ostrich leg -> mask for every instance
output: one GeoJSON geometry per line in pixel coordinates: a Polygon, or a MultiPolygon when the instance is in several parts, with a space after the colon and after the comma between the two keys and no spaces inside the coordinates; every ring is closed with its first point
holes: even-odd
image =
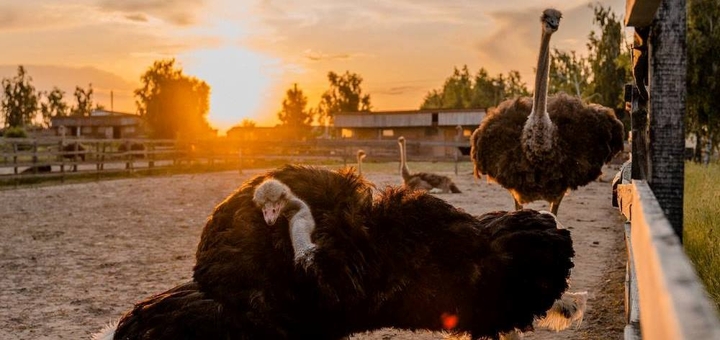
{"type": "Polygon", "coordinates": [[[551,212],[553,215],[557,216],[558,209],[560,204],[562,200],[565,195],[565,193],[562,194],[554,200],[550,202],[550,208],[551,212]]]}

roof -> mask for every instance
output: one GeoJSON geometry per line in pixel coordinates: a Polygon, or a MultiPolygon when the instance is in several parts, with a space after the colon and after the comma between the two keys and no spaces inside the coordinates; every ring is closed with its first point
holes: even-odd
{"type": "Polygon", "coordinates": [[[334,126],[340,128],[377,128],[408,127],[455,126],[460,125],[464,126],[469,125],[479,125],[485,115],[485,109],[445,109],[441,110],[416,110],[394,111],[366,112],[344,112],[336,114],[334,118],[334,126]]]}

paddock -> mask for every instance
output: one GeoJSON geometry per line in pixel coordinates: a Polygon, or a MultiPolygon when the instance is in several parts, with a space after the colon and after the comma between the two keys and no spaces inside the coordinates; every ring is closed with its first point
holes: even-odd
{"type": "MultiPolygon", "coordinates": [[[[265,170],[252,170],[161,176],[25,187],[0,191],[3,203],[0,207],[0,267],[3,273],[0,277],[0,339],[87,339],[109,321],[116,319],[137,301],[190,279],[196,246],[206,218],[215,206],[231,193],[245,180],[265,170]]],[[[618,169],[607,167],[604,172],[604,179],[572,192],[564,199],[558,220],[572,230],[576,255],[570,291],[589,291],[588,313],[580,328],[558,333],[537,332],[527,339],[616,339],[622,337],[624,324],[624,281],[626,257],[622,216],[611,204],[612,191],[609,181],[618,169]]],[[[409,164],[411,171],[431,171],[451,177],[464,193],[460,194],[443,194],[437,195],[472,214],[513,209],[512,197],[501,186],[472,178],[470,162],[461,162],[456,176],[453,162],[417,162],[409,164]]],[[[397,162],[369,163],[363,165],[364,175],[379,187],[402,184],[397,162]]],[[[354,339],[443,339],[445,335],[436,333],[412,333],[386,329],[367,334],[357,334],[354,339]]],[[[533,203],[528,208],[549,209],[545,203],[533,203]]]]}

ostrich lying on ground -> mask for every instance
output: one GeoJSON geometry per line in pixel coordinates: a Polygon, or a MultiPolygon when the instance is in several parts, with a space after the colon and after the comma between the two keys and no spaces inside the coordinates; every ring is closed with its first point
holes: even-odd
{"type": "Polygon", "coordinates": [[[582,305],[572,300],[556,300],[566,290],[573,252],[569,231],[559,228],[553,215],[529,210],[514,212],[494,212],[475,218],[426,193],[390,187],[373,202],[370,185],[349,170],[335,172],[309,167],[287,166],[250,180],[216,208],[203,231],[196,256],[194,283],[187,283],[142,302],[124,316],[115,330],[109,327],[104,334],[120,339],[171,339],[181,333],[185,339],[336,339],[355,333],[386,327],[414,330],[447,330],[454,333],[469,332],[473,338],[490,337],[516,329],[527,330],[546,319],[555,318],[572,320],[581,314],[582,305]],[[309,234],[315,245],[311,267],[300,269],[295,264],[296,255],[290,232],[293,217],[283,213],[269,226],[275,215],[287,209],[271,204],[258,207],[254,199],[267,183],[283,182],[293,194],[310,208],[315,227],[309,234]],[[548,318],[542,317],[549,308],[548,318]]]}
{"type": "Polygon", "coordinates": [[[436,193],[440,192],[445,193],[462,193],[459,189],[449,177],[430,173],[419,173],[411,174],[408,168],[406,157],[406,143],[405,138],[402,136],[398,138],[401,161],[401,169],[403,181],[405,186],[411,189],[428,191],[432,193],[436,193]]]}
{"type": "Polygon", "coordinates": [[[198,249],[194,277],[203,292],[227,308],[253,306],[255,312],[266,316],[265,323],[275,325],[291,338],[336,339],[354,333],[386,327],[414,330],[447,330],[460,333],[468,331],[474,338],[491,337],[517,329],[528,330],[536,318],[541,318],[566,289],[574,252],[568,230],[558,229],[554,215],[529,210],[491,213],[475,218],[426,193],[389,187],[373,203],[370,185],[350,171],[335,172],[309,167],[287,166],[251,180],[218,206],[204,229],[198,249]],[[294,253],[288,230],[290,223],[286,218],[279,218],[272,228],[268,228],[262,215],[251,201],[255,188],[269,178],[282,182],[311,209],[316,226],[310,237],[315,244],[313,263],[307,270],[297,270],[293,263],[294,253]],[[447,320],[457,318],[457,323],[448,325],[447,320]]]}
{"type": "Polygon", "coordinates": [[[568,189],[574,190],[595,180],[601,173],[601,167],[623,148],[623,126],[611,109],[595,104],[584,104],[581,99],[562,94],[547,99],[549,63],[549,42],[552,34],[558,29],[561,13],[553,9],[546,9],[541,17],[542,29],[540,50],[534,94],[533,98],[523,97],[505,101],[489,111],[471,138],[471,157],[474,163],[476,176],[486,175],[510,191],[514,199],[516,209],[522,209],[522,205],[537,200],[549,201],[552,214],[557,214],[560,203],[568,189]]]}
{"type": "Polygon", "coordinates": [[[365,154],[364,150],[358,150],[357,153],[357,157],[358,175],[361,176],[362,176],[362,166],[363,160],[366,156],[366,152],[365,154]]]}

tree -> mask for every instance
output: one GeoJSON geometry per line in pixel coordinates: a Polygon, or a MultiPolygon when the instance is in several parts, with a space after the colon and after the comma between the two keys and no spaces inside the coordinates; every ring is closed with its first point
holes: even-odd
{"type": "Polygon", "coordinates": [[[720,8],[715,0],[689,0],[687,15],[687,54],[688,58],[687,89],[687,113],[685,120],[687,133],[695,133],[697,137],[696,152],[696,161],[700,161],[700,150],[704,149],[703,141],[710,142],[713,147],[718,145],[720,141],[720,109],[720,98],[717,94],[720,90],[720,61],[717,57],[720,53],[720,8]]]}
{"type": "Polygon", "coordinates": [[[68,115],[68,105],[63,100],[65,92],[56,87],[54,87],[52,91],[44,93],[45,101],[40,104],[40,109],[42,116],[44,126],[49,126],[51,116],[52,117],[62,117],[68,115]]]}
{"type": "Polygon", "coordinates": [[[209,111],[210,86],[200,79],[184,75],[180,68],[176,68],[175,59],[156,61],[141,77],[142,87],[134,91],[138,112],[145,118],[152,136],[156,138],[176,138],[180,137],[190,139],[199,137],[209,132],[210,128],[206,118],[209,111]]]}
{"type": "Polygon", "coordinates": [[[38,109],[38,95],[35,88],[32,84],[32,78],[27,73],[24,67],[20,65],[16,76],[10,79],[6,78],[2,78],[3,95],[0,104],[2,111],[4,122],[4,127],[22,127],[30,124],[38,109]]]}
{"type": "Polygon", "coordinates": [[[291,89],[287,90],[285,98],[282,103],[282,108],[278,115],[278,117],[282,124],[289,127],[298,128],[299,132],[303,130],[308,131],[313,119],[312,114],[306,109],[307,103],[307,97],[304,95],[302,90],[298,89],[296,82],[291,89]]]}
{"type": "Polygon", "coordinates": [[[551,58],[550,66],[549,93],[563,92],[583,98],[589,97],[591,75],[591,71],[589,63],[587,59],[581,56],[577,56],[575,51],[566,52],[554,48],[551,58]]]}
{"type": "Polygon", "coordinates": [[[256,127],[256,122],[250,119],[246,118],[245,118],[241,121],[240,125],[241,127],[246,128],[252,128],[256,127]]]}
{"type": "Polygon", "coordinates": [[[319,115],[318,119],[321,123],[332,124],[333,119],[335,114],[339,112],[357,112],[370,111],[371,107],[370,98],[369,94],[363,95],[361,86],[363,79],[358,74],[347,72],[343,75],[339,75],[331,71],[328,74],[328,79],[330,83],[330,88],[322,96],[316,112],[319,115]]]}
{"type": "Polygon", "coordinates": [[[76,100],[76,105],[71,108],[71,115],[76,116],[89,116],[93,108],[93,91],[92,84],[88,84],[88,89],[86,90],[79,86],[77,86],[74,92],[74,96],[76,100]]]}
{"type": "Polygon", "coordinates": [[[605,8],[599,4],[593,6],[594,15],[593,23],[598,25],[600,30],[599,36],[592,30],[589,35],[587,46],[589,51],[588,60],[593,80],[590,84],[587,96],[592,96],[591,101],[611,108],[615,108],[616,112],[624,108],[623,88],[625,84],[632,81],[632,74],[630,70],[631,60],[629,48],[623,51],[624,39],[622,23],[615,13],[611,11],[611,7],[605,8]]]}
{"type": "Polygon", "coordinates": [[[427,94],[420,109],[454,109],[477,108],[487,108],[495,106],[503,100],[520,95],[529,95],[526,85],[522,81],[518,71],[510,71],[507,76],[500,74],[494,78],[489,76],[487,70],[481,68],[474,78],[470,77],[467,65],[460,70],[456,66],[451,76],[446,79],[441,90],[433,90],[427,94]]]}

